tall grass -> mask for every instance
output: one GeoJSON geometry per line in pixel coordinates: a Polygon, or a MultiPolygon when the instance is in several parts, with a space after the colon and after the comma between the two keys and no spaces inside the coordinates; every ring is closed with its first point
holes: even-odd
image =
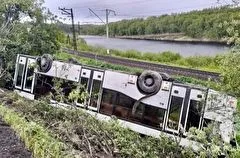
{"type": "MultiPolygon", "coordinates": [[[[180,147],[176,140],[169,138],[164,135],[160,135],[159,138],[147,137],[141,137],[139,134],[121,126],[120,122],[113,118],[111,121],[99,121],[93,116],[80,109],[69,109],[67,110],[59,108],[55,108],[48,105],[47,102],[29,101],[19,97],[14,97],[11,93],[7,97],[13,101],[7,105],[30,120],[39,120],[46,126],[66,144],[74,148],[75,154],[79,153],[83,157],[131,157],[135,158],[162,157],[190,157],[194,154],[192,150],[180,147]]],[[[52,157],[50,151],[55,150],[54,146],[50,146],[47,144],[55,144],[54,140],[41,138],[43,135],[37,135],[43,132],[42,128],[33,131],[35,135],[39,136],[39,139],[35,138],[30,140],[37,140],[42,143],[42,146],[36,148],[36,154],[41,153],[42,148],[46,149],[50,147],[49,151],[42,153],[44,154],[35,157],[52,157]]],[[[9,111],[13,111],[2,106],[0,108],[1,114],[9,111]]],[[[16,121],[21,126],[27,127],[29,124],[16,121]]],[[[19,118],[13,118],[12,124],[19,118]]],[[[56,153],[55,157],[61,157],[56,153]]],[[[8,116],[12,117],[12,113],[8,116]]],[[[31,132],[30,135],[26,137],[31,137],[31,132]]],[[[30,141],[32,145],[34,142],[30,141]]],[[[34,126],[38,126],[35,123],[34,126]]]]}
{"type": "Polygon", "coordinates": [[[25,118],[21,116],[13,110],[9,109],[8,108],[1,105],[0,106],[0,114],[7,123],[11,125],[11,126],[14,130],[20,137],[23,141],[28,149],[32,152],[34,157],[39,158],[46,158],[46,157],[51,158],[55,158],[72,157],[64,152],[64,144],[58,140],[53,137],[48,130],[40,125],[32,121],[29,122],[25,120],[25,118]]]}

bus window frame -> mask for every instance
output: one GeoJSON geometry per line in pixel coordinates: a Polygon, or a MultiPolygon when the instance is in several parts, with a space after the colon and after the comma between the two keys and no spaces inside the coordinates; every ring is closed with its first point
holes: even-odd
{"type": "Polygon", "coordinates": [[[186,97],[187,89],[186,87],[177,85],[173,85],[172,88],[170,96],[170,98],[168,106],[166,120],[164,124],[165,124],[164,129],[166,131],[172,132],[173,133],[177,133],[178,135],[180,128],[181,122],[183,110],[184,104],[186,97]],[[177,97],[182,99],[181,109],[180,111],[178,124],[178,128],[177,130],[173,129],[172,129],[168,127],[169,115],[173,97],[177,97]],[[177,91],[181,90],[182,92],[179,94],[175,94],[176,89],[177,91]]]}
{"type": "Polygon", "coordinates": [[[22,90],[24,79],[24,75],[25,73],[24,72],[26,67],[27,57],[22,56],[18,56],[18,59],[16,65],[16,74],[15,72],[16,77],[14,78],[15,82],[15,88],[21,90],[22,90]],[[19,66],[20,64],[23,65],[22,75],[21,78],[21,82],[20,86],[17,85],[17,81],[19,73],[19,66]]]}
{"type": "Polygon", "coordinates": [[[35,68],[33,68],[33,72],[32,79],[31,88],[29,89],[30,88],[26,88],[27,77],[28,73],[30,70],[29,69],[30,65],[36,62],[36,60],[31,58],[27,58],[27,62],[25,72],[23,84],[23,90],[28,92],[33,93],[35,82],[35,68]]]}
{"type": "MultiPolygon", "coordinates": [[[[188,105],[187,109],[185,122],[184,125],[184,129],[185,133],[187,132],[186,129],[188,119],[190,106],[191,100],[195,101],[200,102],[200,104],[204,101],[205,103],[205,99],[206,97],[203,91],[195,89],[191,89],[190,96],[188,101],[188,105]],[[193,96],[192,93],[194,90],[200,91],[199,92],[199,94],[203,96],[202,97],[201,99],[196,97],[197,96],[193,96]]],[[[199,123],[197,130],[198,129],[200,130],[202,127],[203,119],[203,115],[205,106],[204,104],[200,105],[202,106],[201,111],[199,123]]],[[[191,128],[190,126],[189,130],[191,128]]]]}
{"type": "Polygon", "coordinates": [[[104,72],[95,70],[92,70],[92,77],[90,77],[91,82],[89,94],[89,100],[88,98],[87,108],[91,110],[96,111],[98,112],[100,107],[101,99],[103,88],[102,89],[103,81],[104,72]],[[94,81],[98,81],[100,82],[99,93],[98,91],[97,105],[96,107],[90,106],[91,101],[92,93],[94,82],[94,81]],[[101,78],[98,78],[98,75],[101,75],[101,78]],[[96,76],[97,74],[97,78],[96,76]]]}

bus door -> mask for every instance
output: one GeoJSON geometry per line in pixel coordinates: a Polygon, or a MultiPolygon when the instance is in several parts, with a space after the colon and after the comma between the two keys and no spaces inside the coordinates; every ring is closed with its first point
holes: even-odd
{"type": "Polygon", "coordinates": [[[181,124],[181,119],[182,111],[184,103],[186,92],[187,88],[180,86],[173,85],[171,93],[170,100],[168,108],[166,123],[166,125],[165,130],[168,131],[175,133],[178,133],[180,128],[180,126],[184,126],[181,124]]]}
{"type": "Polygon", "coordinates": [[[22,56],[20,56],[18,55],[16,63],[15,73],[14,80],[15,88],[19,90],[22,90],[24,77],[24,73],[26,65],[27,58],[22,56]]]}
{"type": "Polygon", "coordinates": [[[28,58],[27,61],[27,63],[25,75],[23,87],[23,90],[27,92],[33,93],[34,86],[35,80],[35,75],[34,71],[35,69],[34,65],[36,61],[37,60],[30,58],[28,58]]]}
{"type": "Polygon", "coordinates": [[[88,69],[83,68],[81,72],[80,79],[80,86],[77,88],[79,88],[79,92],[82,94],[83,93],[85,93],[85,97],[87,98],[79,98],[76,103],[77,105],[82,107],[87,106],[88,102],[89,86],[90,81],[91,71],[92,70],[88,69]]]}
{"type": "Polygon", "coordinates": [[[104,73],[100,71],[92,71],[92,77],[90,83],[90,91],[89,95],[88,108],[95,111],[98,111],[98,109],[100,105],[101,98],[102,92],[102,85],[104,73]]]}
{"type": "Polygon", "coordinates": [[[202,128],[201,127],[202,120],[203,116],[204,105],[205,97],[205,92],[197,89],[191,89],[190,94],[188,105],[188,109],[187,110],[185,123],[184,128],[186,132],[192,127],[196,127],[198,129],[202,128]]]}
{"type": "Polygon", "coordinates": [[[17,61],[16,64],[15,74],[14,79],[15,89],[31,93],[33,93],[35,78],[34,68],[34,64],[36,60],[35,59],[24,56],[22,56],[18,55],[17,61]]]}

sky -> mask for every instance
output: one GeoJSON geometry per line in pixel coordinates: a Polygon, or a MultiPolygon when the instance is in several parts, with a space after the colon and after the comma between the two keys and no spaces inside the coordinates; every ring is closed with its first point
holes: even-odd
{"type": "Polygon", "coordinates": [[[165,14],[177,13],[186,12],[193,10],[199,10],[216,6],[226,5],[227,4],[231,4],[231,0],[220,0],[220,3],[216,0],[45,0],[45,7],[49,8],[52,13],[62,18],[61,21],[65,23],[71,23],[70,18],[64,15],[61,15],[61,11],[57,7],[68,8],[72,8],[74,13],[74,17],[75,23],[86,24],[90,23],[101,24],[101,22],[94,14],[90,13],[88,8],[91,8],[104,22],[106,19],[106,14],[105,10],[110,9],[115,11],[116,15],[115,16],[112,12],[109,16],[109,22],[112,22],[124,19],[139,18],[145,18],[149,16],[157,16],[165,14]]]}

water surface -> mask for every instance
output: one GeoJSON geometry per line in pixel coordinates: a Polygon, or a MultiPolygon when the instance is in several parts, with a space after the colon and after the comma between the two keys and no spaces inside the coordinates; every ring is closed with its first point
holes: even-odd
{"type": "Polygon", "coordinates": [[[169,51],[178,53],[185,57],[190,56],[213,56],[217,54],[221,54],[229,51],[229,47],[223,45],[215,44],[206,44],[200,43],[196,44],[192,43],[188,43],[166,42],[161,41],[139,40],[121,39],[111,38],[107,39],[106,37],[98,36],[82,36],[80,37],[84,38],[88,45],[104,47],[108,49],[114,49],[126,51],[127,50],[136,50],[142,52],[149,52],[156,53],[165,51],[169,51]]]}

